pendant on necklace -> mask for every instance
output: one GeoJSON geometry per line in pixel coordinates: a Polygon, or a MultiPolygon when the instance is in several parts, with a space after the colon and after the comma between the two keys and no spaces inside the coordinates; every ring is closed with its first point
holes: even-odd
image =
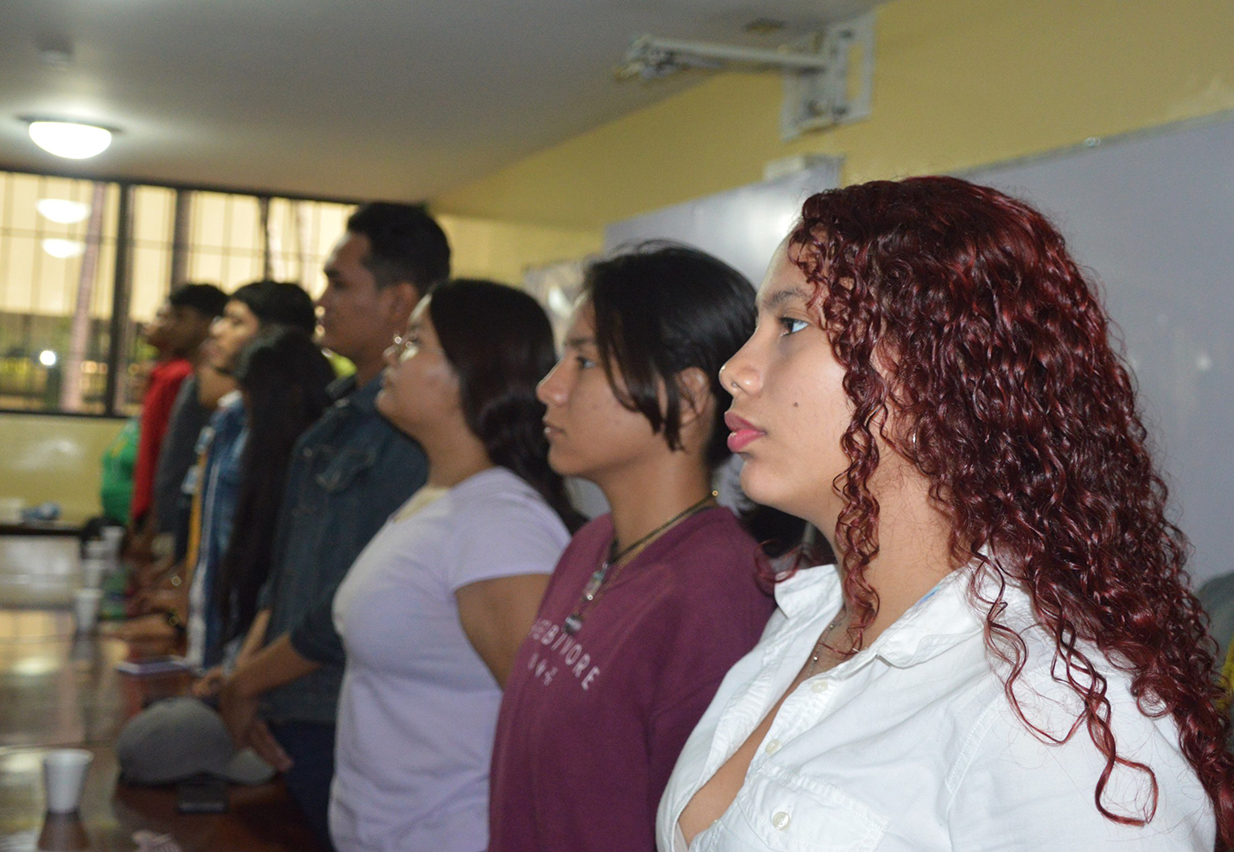
{"type": "Polygon", "coordinates": [[[578,613],[572,613],[563,621],[563,632],[569,635],[575,635],[581,629],[583,622],[581,617],[578,613]]]}
{"type": "Polygon", "coordinates": [[[585,586],[583,593],[583,598],[588,602],[593,601],[603,583],[607,573],[608,565],[606,561],[591,577],[585,586]]]}

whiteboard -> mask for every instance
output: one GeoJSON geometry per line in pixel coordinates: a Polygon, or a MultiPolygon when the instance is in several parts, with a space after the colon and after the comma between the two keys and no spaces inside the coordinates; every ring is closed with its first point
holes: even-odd
{"type": "Polygon", "coordinates": [[[1234,122],[1179,126],[1071,151],[1030,162],[985,168],[961,175],[976,182],[992,185],[1041,209],[1062,230],[1076,258],[1100,287],[1139,384],[1141,409],[1156,445],[1154,455],[1171,489],[1171,517],[1190,538],[1195,549],[1189,567],[1195,586],[1214,576],[1234,571],[1234,361],[1231,339],[1234,329],[1234,122]]]}

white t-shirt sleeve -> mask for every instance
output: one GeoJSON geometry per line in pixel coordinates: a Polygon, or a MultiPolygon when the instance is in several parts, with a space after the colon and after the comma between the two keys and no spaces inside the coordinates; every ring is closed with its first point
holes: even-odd
{"type": "Polygon", "coordinates": [[[478,495],[457,495],[467,501],[467,505],[458,507],[454,535],[457,558],[451,561],[445,579],[451,592],[476,582],[510,576],[551,573],[570,536],[559,517],[540,497],[519,479],[515,488],[504,482],[505,487],[478,495]]]}

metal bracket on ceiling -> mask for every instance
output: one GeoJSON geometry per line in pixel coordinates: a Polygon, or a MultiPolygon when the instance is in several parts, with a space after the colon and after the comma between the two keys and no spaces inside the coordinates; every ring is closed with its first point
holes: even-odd
{"type": "Polygon", "coordinates": [[[639,78],[645,82],[692,68],[718,70],[734,66],[758,69],[778,68],[783,72],[785,97],[782,109],[781,135],[786,141],[803,133],[865,118],[870,115],[874,54],[874,12],[827,26],[821,33],[812,34],[797,44],[774,50],[731,45],[691,42],[642,36],[634,40],[616,74],[619,79],[639,78]]]}

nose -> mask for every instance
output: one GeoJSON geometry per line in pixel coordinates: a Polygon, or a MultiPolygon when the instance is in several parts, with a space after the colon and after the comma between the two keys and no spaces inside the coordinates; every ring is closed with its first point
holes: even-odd
{"type": "Polygon", "coordinates": [[[565,361],[563,357],[537,385],[537,399],[547,406],[552,405],[563,405],[568,392],[564,366],[565,361]]]}
{"type": "Polygon", "coordinates": [[[386,365],[390,367],[396,367],[401,347],[399,341],[396,337],[383,351],[383,359],[386,365]]]}
{"type": "Polygon", "coordinates": [[[208,336],[211,338],[216,338],[220,336],[222,332],[222,326],[225,320],[224,316],[220,316],[213,319],[209,325],[208,336]]]}
{"type": "Polygon", "coordinates": [[[756,393],[761,386],[761,376],[752,358],[751,347],[754,339],[750,339],[720,368],[719,379],[722,386],[730,395],[736,397],[739,392],[747,394],[756,393]]]}

